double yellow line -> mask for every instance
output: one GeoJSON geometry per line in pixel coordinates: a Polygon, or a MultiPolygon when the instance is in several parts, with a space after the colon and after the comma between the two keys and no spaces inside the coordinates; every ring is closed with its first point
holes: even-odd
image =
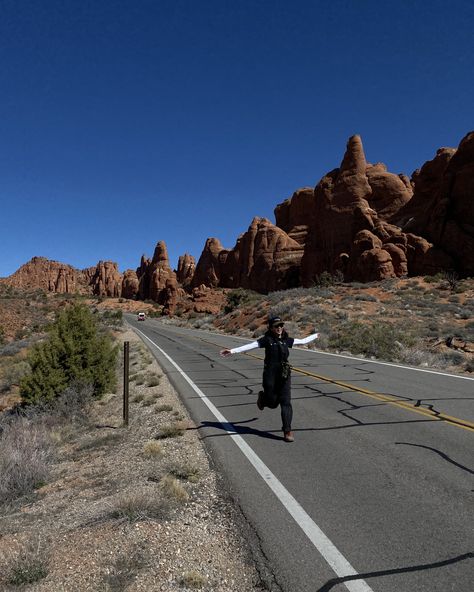
{"type": "MultiPolygon", "coordinates": [[[[357,392],[382,402],[422,415],[431,419],[445,422],[459,428],[474,432],[474,423],[452,416],[429,409],[419,407],[415,404],[382,394],[365,389],[324,376],[307,371],[297,367],[291,366],[292,370],[303,375],[321,380],[328,383],[334,384],[349,391],[357,392]]],[[[250,353],[244,352],[247,356],[263,361],[263,358],[250,353]]],[[[201,338],[203,341],[221,347],[219,345],[201,338]]]]}
{"type": "MultiPolygon", "coordinates": [[[[418,407],[415,403],[405,401],[386,395],[361,388],[360,387],[307,371],[297,367],[291,366],[292,370],[303,375],[321,380],[328,383],[334,384],[349,391],[356,392],[388,404],[428,417],[434,421],[442,421],[459,428],[474,432],[474,423],[430,409],[418,407]]],[[[194,338],[215,346],[221,348],[222,346],[211,341],[201,338],[194,338]]],[[[250,353],[244,352],[244,355],[263,361],[263,358],[250,353]]]]}

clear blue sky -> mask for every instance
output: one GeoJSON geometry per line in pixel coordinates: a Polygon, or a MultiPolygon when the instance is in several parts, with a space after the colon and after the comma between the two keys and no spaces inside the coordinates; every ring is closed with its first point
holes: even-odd
{"type": "Polygon", "coordinates": [[[156,241],[165,240],[173,267],[185,251],[198,258],[207,237],[216,236],[229,249],[257,214],[274,220],[273,208],[299,187],[316,184],[323,174],[340,165],[348,136],[361,133],[368,161],[384,161],[392,172],[410,174],[433,155],[439,146],[455,146],[474,125],[474,4],[469,0],[386,1],[382,0],[253,0],[0,0],[0,186],[2,225],[0,236],[0,277],[8,276],[35,254],[83,268],[108,259],[116,261],[121,271],[138,266],[142,254],[152,255],[156,241]]]}

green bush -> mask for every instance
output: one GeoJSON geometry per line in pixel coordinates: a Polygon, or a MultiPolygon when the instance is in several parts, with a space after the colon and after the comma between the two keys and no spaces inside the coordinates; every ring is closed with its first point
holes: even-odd
{"type": "Polygon", "coordinates": [[[96,397],[115,387],[115,366],[117,350],[108,336],[99,332],[96,320],[86,305],[76,304],[62,311],[50,328],[48,340],[32,347],[28,355],[28,361],[31,367],[31,373],[22,380],[20,386],[23,399],[29,403],[38,403],[54,399],[72,383],[91,384],[96,397]]]}

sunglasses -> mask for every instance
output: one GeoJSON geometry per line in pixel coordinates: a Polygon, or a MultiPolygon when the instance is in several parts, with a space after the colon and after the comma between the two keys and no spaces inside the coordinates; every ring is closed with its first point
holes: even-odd
{"type": "Polygon", "coordinates": [[[282,328],[284,327],[284,323],[279,323],[274,325],[273,326],[273,327],[278,328],[282,328]]]}

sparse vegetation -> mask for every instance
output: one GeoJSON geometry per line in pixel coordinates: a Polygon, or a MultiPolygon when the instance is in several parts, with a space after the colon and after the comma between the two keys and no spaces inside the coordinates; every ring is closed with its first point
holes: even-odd
{"type": "Polygon", "coordinates": [[[188,500],[189,495],[184,487],[180,484],[178,480],[171,475],[165,475],[161,480],[159,485],[161,493],[164,497],[173,501],[182,503],[188,500]]]}
{"type": "Polygon", "coordinates": [[[388,323],[375,323],[373,324],[349,321],[342,324],[334,331],[329,340],[329,345],[334,349],[346,351],[356,354],[371,356],[387,360],[391,360],[396,358],[399,352],[401,344],[409,345],[411,341],[405,332],[388,323]]]}
{"type": "Polygon", "coordinates": [[[104,579],[104,581],[106,592],[123,592],[134,580],[139,571],[146,565],[146,560],[141,550],[135,550],[129,554],[120,554],[114,561],[107,574],[104,579]]]}
{"type": "Polygon", "coordinates": [[[174,477],[183,481],[187,481],[195,483],[199,480],[200,474],[199,468],[195,466],[191,465],[187,463],[176,463],[168,467],[168,473],[174,477]]]}
{"type": "Polygon", "coordinates": [[[163,452],[162,446],[156,440],[152,440],[145,443],[144,448],[143,450],[145,455],[153,457],[154,456],[158,456],[162,454],[163,452]]]}
{"type": "Polygon", "coordinates": [[[207,582],[206,578],[196,571],[190,571],[184,573],[180,579],[180,585],[184,587],[195,589],[200,589],[204,587],[207,582]]]}
{"type": "Polygon", "coordinates": [[[21,586],[34,583],[43,579],[48,575],[49,565],[49,560],[48,555],[40,538],[35,542],[31,541],[23,547],[10,568],[8,583],[13,586],[21,586]]]}
{"type": "Polygon", "coordinates": [[[0,503],[4,503],[31,492],[39,485],[47,481],[50,474],[50,465],[53,454],[53,448],[45,418],[38,414],[34,414],[30,417],[16,416],[4,418],[0,427],[0,503]]]}
{"type": "Polygon", "coordinates": [[[110,515],[112,518],[134,522],[152,519],[163,519],[167,514],[170,508],[170,500],[162,496],[157,496],[155,491],[133,491],[121,493],[117,496],[111,506],[110,515]]]}
{"type": "Polygon", "coordinates": [[[157,413],[165,412],[169,412],[173,411],[173,407],[171,405],[167,404],[163,404],[159,405],[155,408],[157,413]]]}
{"type": "Polygon", "coordinates": [[[157,439],[163,439],[179,437],[184,434],[184,426],[180,423],[176,422],[176,423],[168,425],[163,426],[160,431],[156,438],[157,439]]]}

